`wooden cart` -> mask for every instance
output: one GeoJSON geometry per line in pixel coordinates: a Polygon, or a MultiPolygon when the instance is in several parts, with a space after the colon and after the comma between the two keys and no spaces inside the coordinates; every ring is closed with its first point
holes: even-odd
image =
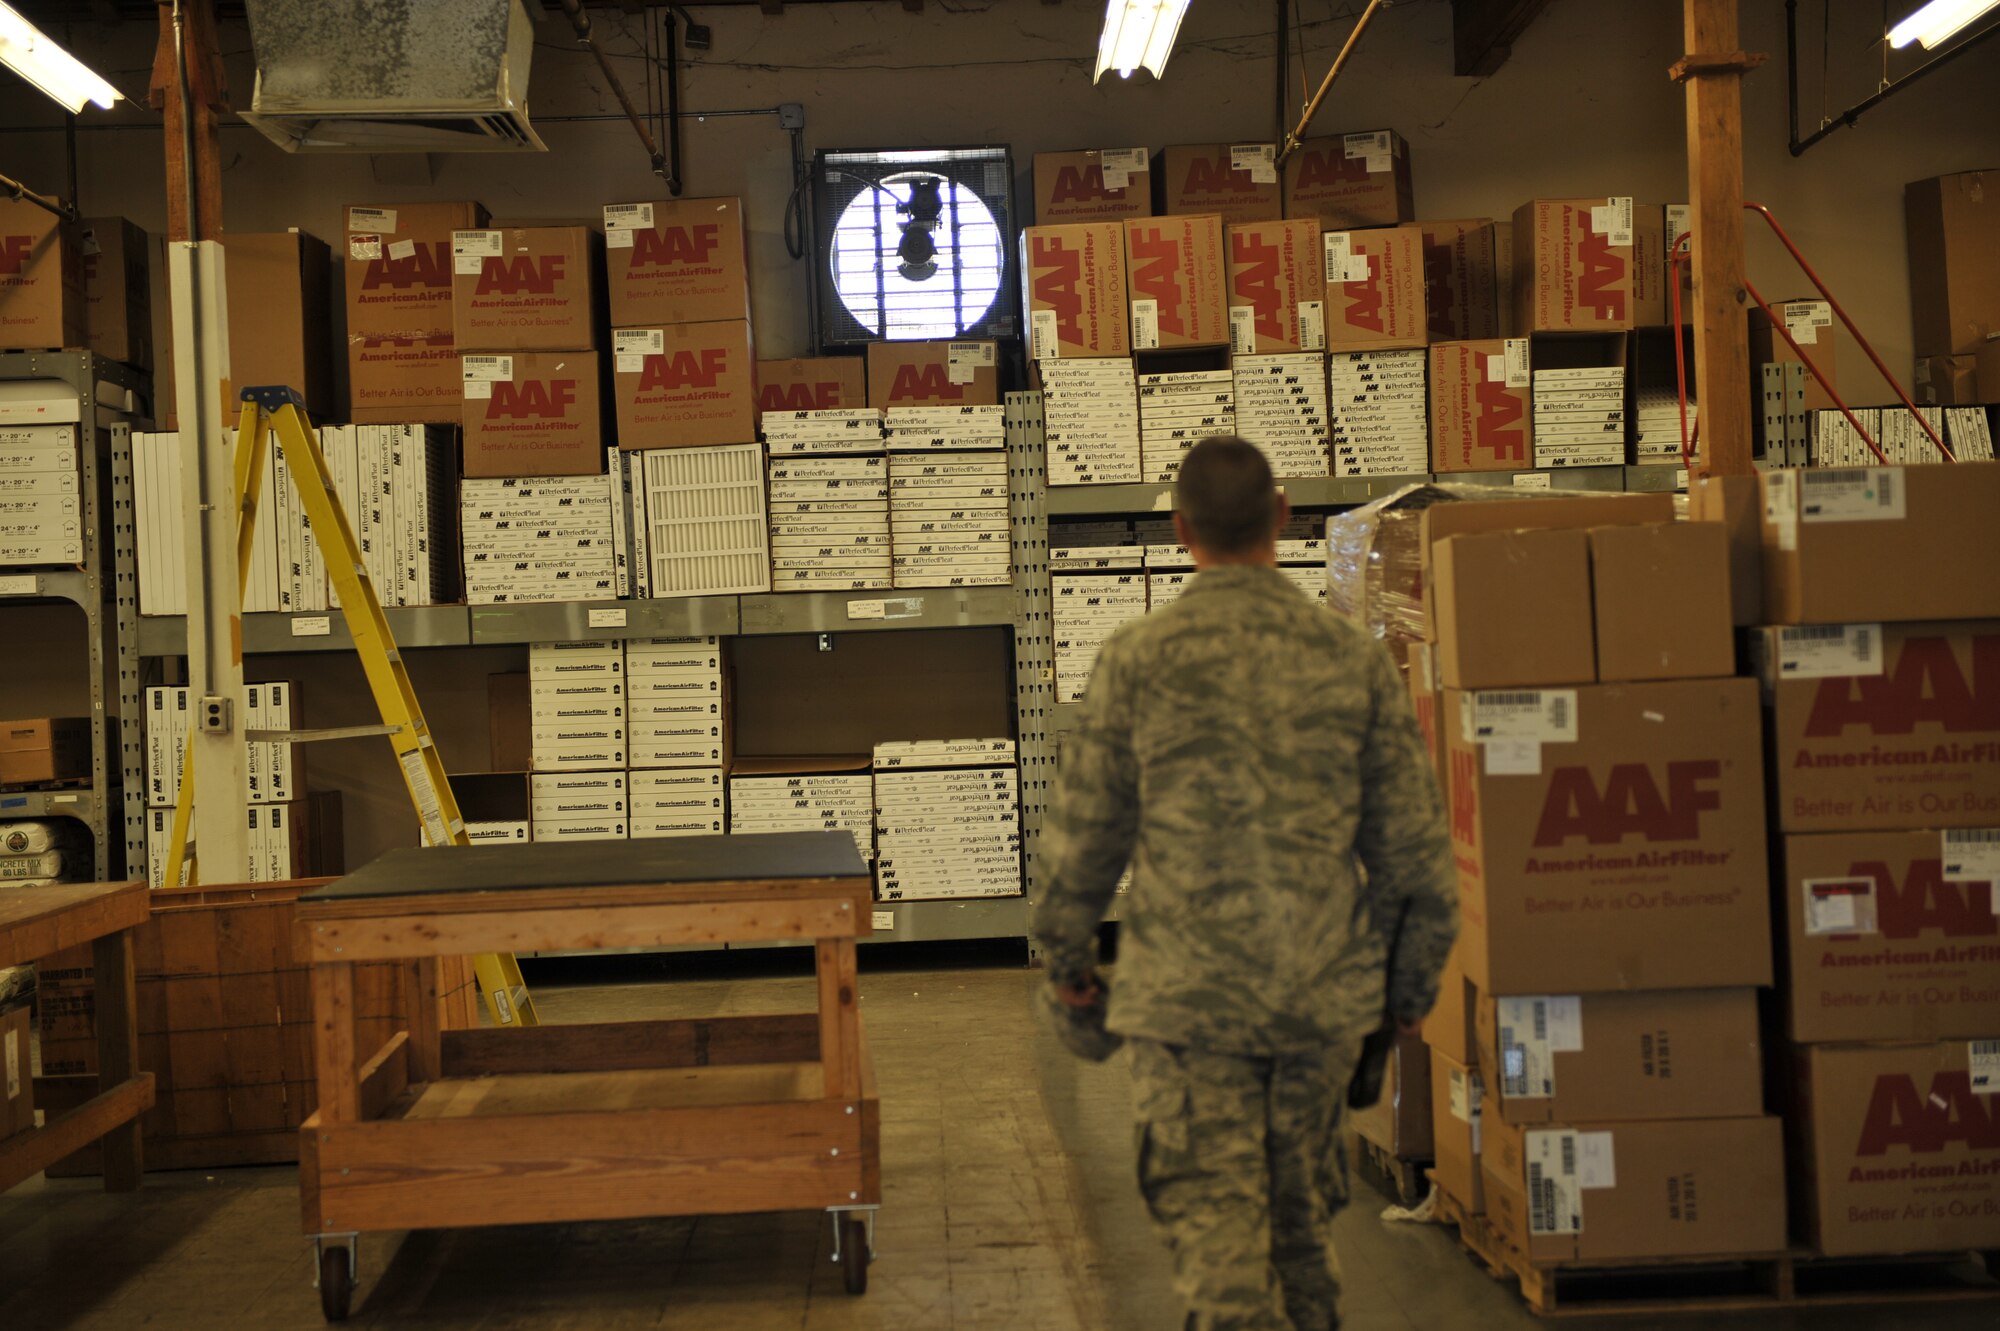
{"type": "Polygon", "coordinates": [[[65,1113],[48,1115],[44,1125],[0,1139],[0,1192],[8,1189],[94,1141],[102,1141],[104,1185],[109,1192],[136,1189],[142,1173],[140,1117],[155,1103],[154,1076],[138,1070],[136,987],[131,931],[148,919],[148,894],[144,883],[57,884],[30,888],[0,888],[0,966],[34,962],[87,942],[93,945],[98,1094],[65,1113]]]}
{"type": "Polygon", "coordinates": [[[856,939],[871,932],[872,883],[850,835],[815,832],[397,851],[299,900],[298,951],[312,966],[319,1110],[301,1128],[300,1181],[304,1228],[315,1244],[322,1308],[329,1320],[345,1318],[351,1302],[360,1232],[806,1209],[829,1211],[847,1289],[863,1292],[880,1194],[878,1100],[857,1011],[856,939]],[[437,959],[464,954],[809,940],[816,947],[817,1013],[439,1032],[434,1023],[437,959]],[[388,959],[403,965],[409,1026],[372,1052],[355,1047],[354,967],[388,959]]]}

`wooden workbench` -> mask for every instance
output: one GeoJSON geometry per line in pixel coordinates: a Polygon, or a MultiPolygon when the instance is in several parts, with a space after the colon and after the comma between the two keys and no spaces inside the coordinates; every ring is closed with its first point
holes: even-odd
{"type": "Polygon", "coordinates": [[[98,1071],[96,1096],[60,1116],[50,1114],[45,1125],[0,1139],[0,1191],[4,1191],[94,1141],[102,1141],[104,1185],[110,1192],[136,1189],[142,1173],[140,1117],[155,1103],[153,1075],[138,1070],[136,991],[131,930],[146,921],[150,911],[145,883],[70,884],[0,889],[0,966],[31,963],[84,943],[93,944],[98,1071]]]}
{"type": "Polygon", "coordinates": [[[296,950],[312,967],[319,1108],[301,1130],[303,1228],[318,1246],[322,1307],[331,1321],[347,1315],[359,1232],[801,1209],[830,1210],[850,1290],[865,1288],[870,1218],[880,1199],[877,1099],[856,1005],[856,939],[871,932],[872,881],[849,834],[818,832],[396,851],[298,901],[296,950]],[[809,940],[816,947],[817,1013],[439,1032],[433,1021],[437,958],[464,954],[809,940]],[[354,967],[387,959],[403,964],[409,1026],[374,1051],[355,1047],[354,967]]]}

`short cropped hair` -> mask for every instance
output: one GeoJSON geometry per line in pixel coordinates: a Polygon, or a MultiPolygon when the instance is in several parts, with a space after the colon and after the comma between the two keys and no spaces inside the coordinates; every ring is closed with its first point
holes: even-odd
{"type": "Polygon", "coordinates": [[[1279,496],[1269,464],[1258,448],[1239,437],[1218,435],[1200,441],[1183,457],[1175,489],[1175,509],[1185,517],[1196,542],[1211,553],[1232,555],[1246,553],[1276,536],[1279,496]]]}

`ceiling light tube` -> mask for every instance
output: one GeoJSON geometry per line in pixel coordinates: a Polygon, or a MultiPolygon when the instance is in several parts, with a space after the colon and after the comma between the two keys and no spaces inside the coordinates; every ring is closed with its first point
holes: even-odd
{"type": "Polygon", "coordinates": [[[1190,0],[1108,0],[1093,83],[1099,81],[1108,70],[1116,70],[1121,77],[1129,78],[1136,68],[1145,68],[1157,78],[1161,77],[1190,0]]]}
{"type": "Polygon", "coordinates": [[[27,21],[11,6],[0,2],[0,61],[29,83],[76,114],[88,103],[110,109],[121,94],[107,81],[74,58],[58,44],[27,21]]]}
{"type": "Polygon", "coordinates": [[[1888,34],[1890,46],[1900,49],[1918,41],[1926,50],[1933,50],[1944,44],[1966,27],[2000,5],[2000,0],[1930,0],[1893,27],[1888,34]]]}

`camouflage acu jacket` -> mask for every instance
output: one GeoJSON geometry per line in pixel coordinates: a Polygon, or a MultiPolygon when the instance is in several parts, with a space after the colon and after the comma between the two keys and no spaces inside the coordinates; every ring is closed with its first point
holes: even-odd
{"type": "Polygon", "coordinates": [[[1381,1020],[1388,935],[1407,902],[1392,1008],[1406,1019],[1427,1013],[1459,922],[1449,840],[1430,758],[1389,653],[1363,629],[1313,604],[1273,568],[1229,566],[1201,572],[1179,601],[1118,630],[1099,655],[1076,728],[1064,740],[1054,805],[1037,875],[1045,888],[1032,927],[1056,981],[1092,965],[1096,931],[1128,861],[1136,872],[1125,910],[1109,1026],[1119,1033],[1225,1052],[1274,1055],[1357,1038],[1381,1020]]]}

